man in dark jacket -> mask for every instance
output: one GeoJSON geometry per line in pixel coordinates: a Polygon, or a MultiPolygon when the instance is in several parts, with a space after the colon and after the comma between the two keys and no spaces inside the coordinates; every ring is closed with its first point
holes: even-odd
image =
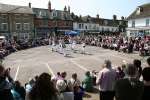
{"type": "Polygon", "coordinates": [[[141,100],[142,98],[142,96],[144,88],[143,83],[139,81],[136,74],[137,74],[137,68],[132,64],[128,64],[126,72],[127,76],[126,78],[118,80],[115,85],[115,91],[116,95],[115,93],[116,100],[141,100]]]}
{"type": "Polygon", "coordinates": [[[9,67],[6,71],[2,65],[0,65],[0,99],[3,100],[13,100],[13,95],[12,97],[11,91],[13,80],[10,76],[9,72],[10,74],[10,69],[9,67]]]}

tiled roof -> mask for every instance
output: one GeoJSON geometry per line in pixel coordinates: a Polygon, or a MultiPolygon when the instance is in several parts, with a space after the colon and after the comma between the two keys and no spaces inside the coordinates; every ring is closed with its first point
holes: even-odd
{"type": "Polygon", "coordinates": [[[80,17],[75,16],[73,19],[74,22],[83,23],[93,23],[98,24],[104,26],[109,26],[118,27],[119,23],[119,21],[122,21],[120,20],[115,20],[115,21],[112,19],[105,19],[101,18],[89,17],[90,18],[86,17],[88,16],[80,17]]]}
{"type": "Polygon", "coordinates": [[[36,18],[41,18],[48,19],[52,18],[50,16],[50,11],[49,13],[48,9],[38,8],[32,8],[33,12],[34,13],[36,18]]]}
{"type": "Polygon", "coordinates": [[[129,16],[127,19],[130,20],[128,19],[132,19],[141,18],[150,17],[150,3],[149,3],[142,5],[137,8],[141,8],[141,12],[139,13],[138,14],[138,9],[137,9],[130,15],[129,16]]]}
{"type": "Polygon", "coordinates": [[[37,19],[38,18],[51,19],[64,20],[72,20],[71,16],[69,12],[61,11],[62,10],[57,10],[53,9],[51,12],[47,9],[39,8],[32,8],[34,13],[37,19]],[[54,12],[56,16],[53,16],[53,14],[54,12]],[[65,17],[64,15],[65,13],[65,17]]]}
{"type": "Polygon", "coordinates": [[[27,6],[20,6],[14,5],[4,4],[0,3],[0,13],[22,13],[29,14],[33,14],[32,9],[27,6]]]}

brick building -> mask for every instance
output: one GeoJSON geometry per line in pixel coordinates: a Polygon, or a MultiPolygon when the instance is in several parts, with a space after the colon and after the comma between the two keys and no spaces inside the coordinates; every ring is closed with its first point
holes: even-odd
{"type": "Polygon", "coordinates": [[[7,38],[11,38],[16,37],[18,39],[32,38],[34,36],[34,32],[33,17],[34,17],[33,14],[32,9],[27,6],[20,6],[4,4],[0,4],[0,35],[6,36],[7,38]]]}
{"type": "Polygon", "coordinates": [[[70,12],[70,8],[69,6],[67,11],[66,5],[64,9],[65,10],[59,10],[51,9],[51,2],[49,1],[48,5],[48,9],[36,8],[32,8],[35,16],[34,19],[35,28],[37,37],[46,37],[50,35],[56,35],[62,33],[60,34],[64,34],[66,32],[64,31],[72,30],[73,24],[72,17],[71,19],[70,12]]]}

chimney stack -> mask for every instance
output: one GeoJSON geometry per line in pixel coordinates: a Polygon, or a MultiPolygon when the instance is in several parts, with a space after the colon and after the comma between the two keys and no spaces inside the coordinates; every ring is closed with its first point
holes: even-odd
{"type": "Polygon", "coordinates": [[[29,8],[31,8],[31,3],[29,1],[29,8]]]}

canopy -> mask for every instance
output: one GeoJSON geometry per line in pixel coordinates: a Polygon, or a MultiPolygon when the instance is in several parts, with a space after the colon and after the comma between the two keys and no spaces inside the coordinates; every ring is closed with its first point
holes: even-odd
{"type": "Polygon", "coordinates": [[[73,31],[67,31],[66,30],[65,35],[79,35],[79,32],[73,31]]]}

